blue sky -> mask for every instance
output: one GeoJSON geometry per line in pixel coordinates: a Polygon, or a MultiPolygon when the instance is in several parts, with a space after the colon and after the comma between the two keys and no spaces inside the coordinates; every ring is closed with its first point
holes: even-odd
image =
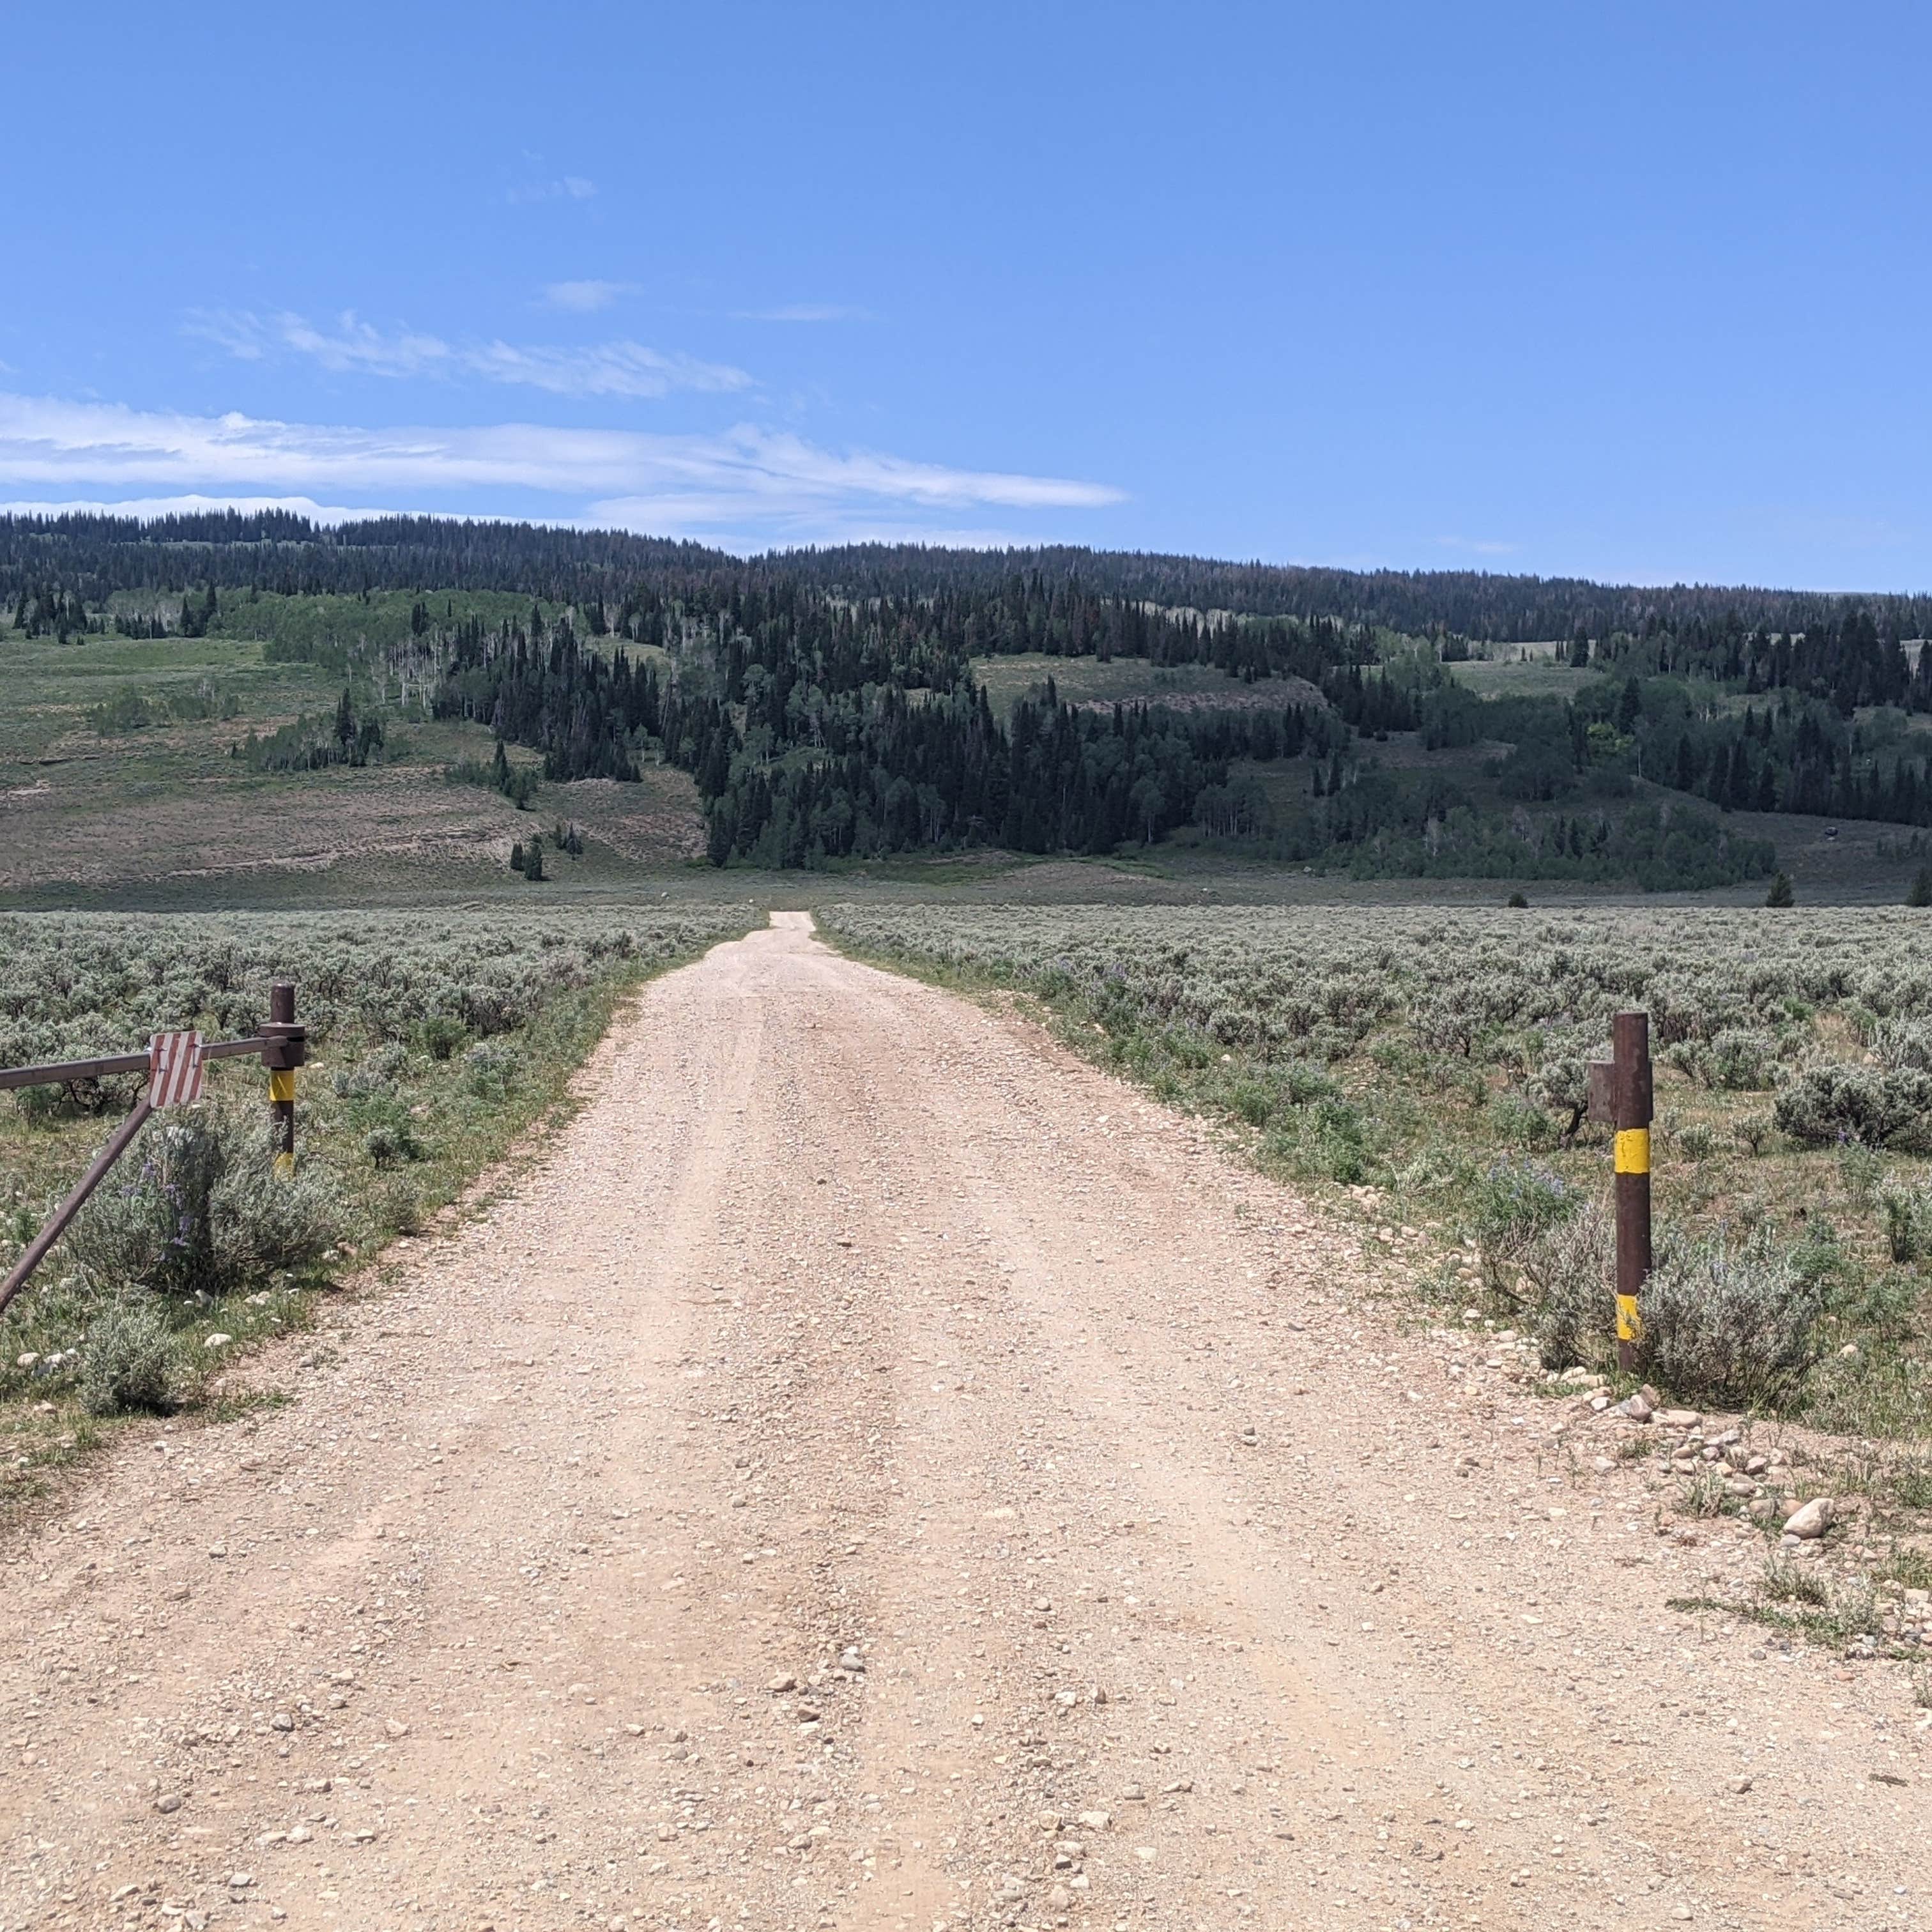
{"type": "Polygon", "coordinates": [[[748,548],[878,536],[982,542],[1049,539],[1292,561],[1923,590],[1932,586],[1927,13],[1898,6],[1566,4],[699,6],[109,7],[74,0],[10,14],[1,206],[9,294],[0,307],[0,501],[16,504],[261,500],[590,520],[748,548]]]}

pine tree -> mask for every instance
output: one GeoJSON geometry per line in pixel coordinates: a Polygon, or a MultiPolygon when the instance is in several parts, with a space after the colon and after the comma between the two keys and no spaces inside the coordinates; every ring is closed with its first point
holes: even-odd
{"type": "Polygon", "coordinates": [[[544,878],[543,842],[540,834],[532,836],[525,844],[524,848],[524,871],[526,879],[532,882],[540,882],[544,878]]]}
{"type": "Polygon", "coordinates": [[[524,845],[520,842],[513,843],[510,858],[510,865],[512,871],[520,873],[525,869],[525,854],[524,845]]]}
{"type": "Polygon", "coordinates": [[[1932,908],[1932,864],[1921,866],[1909,887],[1905,902],[1906,905],[1914,908],[1932,908]]]}
{"type": "Polygon", "coordinates": [[[1796,902],[1793,889],[1788,874],[1780,870],[1774,877],[1765,902],[1768,908],[1791,908],[1796,902]]]}

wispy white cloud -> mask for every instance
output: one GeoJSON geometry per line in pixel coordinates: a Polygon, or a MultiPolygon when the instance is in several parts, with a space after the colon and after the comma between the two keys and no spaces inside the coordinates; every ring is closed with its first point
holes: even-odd
{"type": "Polygon", "coordinates": [[[867,321],[873,319],[869,311],[858,307],[818,304],[794,304],[759,310],[743,310],[731,311],[734,320],[783,323],[826,323],[844,321],[867,321]]]}
{"type": "Polygon", "coordinates": [[[272,319],[272,331],[286,347],[311,357],[334,373],[362,373],[394,377],[444,372],[452,365],[453,353],[448,344],[433,335],[406,330],[388,336],[346,310],[333,332],[314,326],[302,316],[285,313],[272,319]]]}
{"type": "Polygon", "coordinates": [[[522,206],[557,200],[586,200],[594,197],[598,191],[596,183],[586,178],[568,175],[548,179],[524,182],[508,189],[506,197],[512,206],[522,206]]]}
{"type": "Polygon", "coordinates": [[[1020,473],[958,469],[869,451],[831,452],[790,434],[744,424],[718,435],[669,435],[512,423],[457,428],[375,428],[290,423],[240,416],[200,416],[0,393],[0,490],[71,497],[89,485],[106,500],[199,493],[230,498],[388,500],[433,508],[479,496],[549,499],[550,518],[754,543],[841,541],[854,528],[910,536],[942,520],[953,531],[960,511],[1050,512],[1094,511],[1123,501],[1123,492],[1105,484],[1020,473]]]}
{"type": "Polygon", "coordinates": [[[742,370],[622,340],[582,346],[514,345],[498,340],[458,343],[406,328],[386,334],[347,311],[330,328],[318,327],[299,315],[284,312],[263,318],[247,311],[194,311],[186,328],[244,359],[262,360],[272,352],[288,352],[308,356],[331,372],[394,378],[472,376],[499,383],[526,386],[558,395],[654,400],[678,390],[728,394],[750,388],[753,379],[742,370]]]}
{"type": "Polygon", "coordinates": [[[1457,536],[1439,536],[1434,540],[1438,547],[1483,556],[1506,556],[1517,554],[1522,547],[1517,542],[1495,539],[1471,539],[1457,536]]]}
{"type": "Polygon", "coordinates": [[[633,284],[600,279],[556,280],[544,286],[542,298],[550,306],[572,312],[590,313],[609,307],[621,296],[631,291],[633,284]]]}
{"type": "Polygon", "coordinates": [[[666,355],[631,340],[617,340],[584,348],[518,347],[498,340],[458,352],[463,368],[494,382],[525,385],[564,396],[662,397],[674,390],[717,392],[736,392],[752,386],[752,377],[730,365],[708,363],[681,354],[666,355]]]}

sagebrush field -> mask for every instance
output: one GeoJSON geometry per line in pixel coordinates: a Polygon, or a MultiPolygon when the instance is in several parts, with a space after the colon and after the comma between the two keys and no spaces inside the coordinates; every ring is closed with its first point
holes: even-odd
{"type": "MultiPolygon", "coordinates": [[[[132,1051],[160,1029],[196,1027],[211,1039],[247,1035],[265,1018],[272,980],[295,980],[312,1058],[300,1082],[298,1186],[286,1190],[268,1179],[262,1076],[249,1061],[214,1064],[207,1103],[175,1124],[158,1122],[98,1193],[73,1232],[0,1322],[0,1495],[32,1484],[38,1469],[85,1442],[100,1413],[188,1400],[236,1348],[308,1317],[308,1290],[326,1284],[448,1203],[556,1102],[628,988],[756,922],[747,910],[715,907],[607,914],[478,910],[433,915],[0,915],[0,1066],[44,1063],[132,1051]],[[116,1381],[113,1362],[132,1352],[148,1364],[145,1382],[116,1381]]],[[[133,1100],[134,1081],[114,1079],[22,1089],[0,1100],[0,1268],[13,1259],[133,1100]]]]}
{"type": "Polygon", "coordinates": [[[1610,1323],[1607,1130],[1585,1120],[1587,1058],[1607,1052],[1610,1016],[1628,1006],[1648,1010],[1657,1069],[1656,1198],[1661,1258],[1653,1297],[1652,1373],[1682,1395],[1807,1414],[1827,1427],[1918,1437],[1932,1432],[1932,919],[1912,910],[1811,914],[1697,908],[1538,913],[1384,908],[968,908],[845,904],[820,914],[841,944],[886,964],[1035,998],[1079,1049],[1171,1100],[1238,1123],[1255,1159],[1287,1178],[1350,1187],[1377,1220],[1427,1223],[1440,1238],[1411,1253],[1424,1291],[1449,1307],[1469,1297],[1539,1336],[1547,1369],[1608,1366],[1610,1323]],[[1716,1356],[1673,1341],[1668,1307],[1689,1296],[1697,1328],[1744,1329],[1716,1356]]]}

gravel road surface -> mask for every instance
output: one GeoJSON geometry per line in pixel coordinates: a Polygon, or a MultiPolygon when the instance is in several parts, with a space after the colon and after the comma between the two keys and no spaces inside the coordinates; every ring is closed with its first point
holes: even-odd
{"type": "Polygon", "coordinates": [[[482,1216],[406,1246],[397,1278],[335,1302],[322,1329],[256,1366],[294,1399],[232,1423],[145,1424],[0,1560],[0,1927],[521,1928],[1382,1928],[1419,1926],[1906,1928],[1932,1924],[1932,1759],[1904,1673],[1772,1645],[1750,1624],[1669,1611],[1714,1552],[1662,1537],[1635,1475],[1566,1453],[1552,1404],[1445,1366],[1443,1347],[1364,1296],[1358,1238],[1218,1152],[1205,1132],[1062,1054],[1025,1024],[847,961],[788,915],[646,990],[583,1076],[586,1102],[482,1216]]]}

